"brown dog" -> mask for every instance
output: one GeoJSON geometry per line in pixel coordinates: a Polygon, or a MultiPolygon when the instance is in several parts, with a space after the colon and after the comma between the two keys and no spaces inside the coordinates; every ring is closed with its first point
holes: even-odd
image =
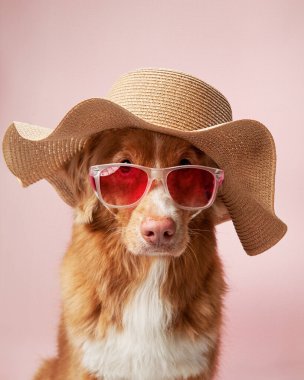
{"type": "Polygon", "coordinates": [[[58,356],[45,362],[36,375],[35,380],[120,379],[138,380],[185,379],[209,380],[214,377],[219,354],[220,334],[222,318],[222,300],[225,290],[222,267],[217,252],[214,227],[219,209],[218,202],[191,219],[191,212],[177,208],[173,202],[164,191],[162,184],[155,181],[147,194],[136,207],[116,210],[111,214],[97,199],[89,182],[89,166],[114,162],[128,162],[149,167],[163,168],[186,164],[215,166],[214,162],[203,153],[184,140],[152,132],[128,128],[115,133],[111,130],[92,137],[82,152],[75,156],[65,168],[66,179],[74,190],[77,201],[72,239],[63,261],[61,273],[62,299],[63,308],[58,340],[58,356]]]}

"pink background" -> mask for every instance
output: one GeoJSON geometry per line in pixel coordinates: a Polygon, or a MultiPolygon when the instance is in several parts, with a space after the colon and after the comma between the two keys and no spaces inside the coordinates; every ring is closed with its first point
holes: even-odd
{"type": "MultiPolygon", "coordinates": [[[[134,0],[80,1],[0,0],[1,54],[1,99],[0,122],[1,138],[12,119],[53,128],[73,105],[86,98],[104,96],[115,79],[123,73],[141,67],[160,67],[177,69],[197,76],[218,88],[230,100],[235,118],[254,118],[267,125],[275,138],[277,149],[276,212],[289,226],[288,235],[278,244],[260,257],[247,257],[230,222],[218,227],[218,241],[230,289],[226,302],[226,318],[219,380],[304,380],[304,252],[302,246],[303,232],[303,154],[304,22],[304,4],[301,0],[209,1],[180,0],[152,1],[134,0]]],[[[55,339],[60,307],[59,288],[59,265],[69,240],[73,213],[59,198],[49,185],[42,181],[26,189],[22,189],[1,159],[0,351],[0,380],[23,380],[30,379],[40,360],[55,352],[55,339]]]]}

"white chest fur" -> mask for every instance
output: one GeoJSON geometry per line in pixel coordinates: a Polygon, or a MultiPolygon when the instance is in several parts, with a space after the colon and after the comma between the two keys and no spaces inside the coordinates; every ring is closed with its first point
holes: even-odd
{"type": "Polygon", "coordinates": [[[109,331],[105,339],[100,341],[85,341],[82,346],[83,354],[83,364],[90,373],[105,380],[158,380],[180,378],[184,378],[197,375],[205,371],[209,366],[205,355],[214,344],[214,339],[210,337],[202,337],[194,342],[184,337],[168,335],[166,328],[172,317],[171,307],[159,298],[159,289],[166,272],[166,265],[164,261],[159,260],[154,263],[146,280],[137,291],[131,303],[126,307],[123,318],[124,331],[118,332],[113,329],[109,331]]]}

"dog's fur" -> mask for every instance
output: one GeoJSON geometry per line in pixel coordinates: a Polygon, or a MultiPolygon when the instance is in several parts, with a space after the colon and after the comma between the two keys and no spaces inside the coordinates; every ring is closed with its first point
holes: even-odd
{"type": "Polygon", "coordinates": [[[58,339],[58,357],[44,362],[34,380],[141,380],[184,379],[209,380],[214,377],[218,360],[222,317],[222,300],[225,290],[222,267],[217,251],[214,225],[219,208],[216,203],[191,220],[191,212],[176,208],[159,183],[154,182],[149,192],[137,207],[115,210],[113,215],[99,202],[89,184],[88,171],[91,165],[126,161],[149,167],[172,167],[184,162],[209,166],[216,166],[208,156],[181,139],[133,128],[128,128],[118,131],[112,130],[93,136],[87,143],[83,151],[74,157],[64,168],[67,184],[73,191],[77,204],[71,242],[64,258],[61,270],[62,302],[63,307],[58,339]],[[176,224],[176,231],[169,245],[156,247],[146,242],[141,235],[140,226],[146,219],[172,218],[176,224]]]}

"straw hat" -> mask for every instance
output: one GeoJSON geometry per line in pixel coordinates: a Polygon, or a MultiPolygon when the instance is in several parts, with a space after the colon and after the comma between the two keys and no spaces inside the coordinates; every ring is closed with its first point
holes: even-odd
{"type": "Polygon", "coordinates": [[[179,137],[190,142],[210,156],[226,174],[221,193],[222,200],[229,212],[227,220],[231,218],[244,249],[250,255],[258,254],[270,248],[282,238],[288,228],[274,213],[274,186],[276,158],[274,141],[268,129],[256,120],[242,120],[232,121],[231,108],[226,98],[217,90],[195,77],[171,70],[157,69],[141,69],[122,76],[113,86],[107,98],[94,98],[86,100],[73,107],[54,130],[23,123],[15,122],[7,129],[3,143],[4,156],[8,167],[21,181],[24,187],[44,178],[54,186],[65,202],[72,206],[75,206],[72,192],[64,181],[60,174],[62,166],[84,147],[88,138],[93,134],[107,129],[133,127],[159,132],[179,137]]]}

